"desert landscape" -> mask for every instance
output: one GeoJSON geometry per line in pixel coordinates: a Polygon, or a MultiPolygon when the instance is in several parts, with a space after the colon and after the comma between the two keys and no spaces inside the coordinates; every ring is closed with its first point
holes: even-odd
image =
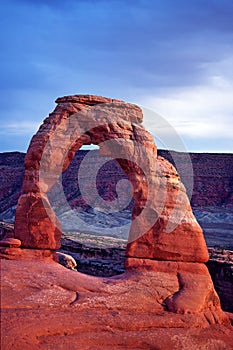
{"type": "Polygon", "coordinates": [[[190,154],[194,176],[194,187],[190,205],[185,186],[189,172],[185,163],[186,155],[157,149],[152,136],[142,125],[143,115],[140,107],[117,100],[93,95],[76,95],[57,98],[55,110],[48,116],[32,139],[26,155],[18,152],[2,153],[0,159],[1,171],[0,226],[2,349],[107,349],[233,349],[232,304],[233,286],[232,219],[233,213],[232,154],[190,154]],[[89,151],[78,150],[84,145],[97,145],[100,149],[89,151]],[[94,189],[90,171],[99,170],[94,189]],[[89,153],[88,168],[80,166],[89,153]],[[178,174],[175,167],[178,158],[182,172],[178,174]],[[85,175],[80,184],[80,171],[85,175]]]}
{"type": "MultiPolygon", "coordinates": [[[[194,185],[191,200],[191,205],[195,215],[204,232],[205,239],[208,246],[232,250],[233,248],[233,187],[232,178],[233,158],[233,154],[206,153],[188,153],[192,162],[194,175],[194,185]]],[[[97,187],[100,194],[106,199],[111,200],[116,194],[115,188],[117,181],[123,178],[127,178],[125,174],[117,164],[115,160],[107,161],[102,168],[100,163],[104,157],[100,157],[97,150],[79,150],[76,154],[69,167],[62,175],[62,179],[58,184],[63,186],[64,191],[71,208],[79,208],[81,217],[83,209],[85,220],[88,221],[88,217],[95,221],[95,225],[89,227],[89,233],[101,234],[101,221],[103,227],[109,227],[109,224],[114,226],[121,222],[130,223],[131,215],[132,203],[120,213],[113,213],[111,223],[107,222],[107,215],[104,219],[104,213],[98,218],[98,211],[95,211],[83,201],[78,184],[77,174],[81,163],[86,154],[89,153],[88,161],[90,165],[98,163],[100,170],[97,177],[97,187]]],[[[7,153],[0,153],[1,181],[0,216],[0,221],[4,221],[10,223],[14,222],[16,207],[21,191],[24,174],[24,162],[25,154],[18,152],[11,152],[7,153]]],[[[63,232],[77,231],[77,226],[73,222],[69,210],[67,213],[56,198],[56,193],[52,193],[54,202],[54,206],[58,216],[62,223],[63,232]]],[[[187,159],[184,154],[177,152],[158,149],[158,155],[168,160],[174,165],[174,161],[172,156],[175,152],[181,170],[179,174],[184,185],[186,184],[187,172],[187,159]]],[[[121,238],[127,240],[129,229],[129,225],[122,234],[121,238]]],[[[88,184],[91,175],[87,173],[85,180],[88,184]]],[[[114,233],[109,232],[109,235],[114,236],[114,233]]],[[[84,224],[81,231],[85,230],[84,224]]],[[[119,238],[119,232],[117,232],[117,238],[119,238]]]]}
{"type": "Polygon", "coordinates": [[[165,0],[161,1],[139,0],[55,0],[8,0],[0,2],[1,29],[0,82],[0,295],[1,313],[0,346],[2,350],[233,350],[233,97],[233,0],[165,0]]]}

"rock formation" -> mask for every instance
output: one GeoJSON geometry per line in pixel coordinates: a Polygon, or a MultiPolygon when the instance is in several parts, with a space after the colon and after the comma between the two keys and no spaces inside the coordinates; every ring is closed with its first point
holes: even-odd
{"type": "Polygon", "coordinates": [[[65,267],[72,270],[76,270],[77,264],[74,258],[71,256],[67,254],[61,252],[57,252],[57,254],[58,262],[65,267]]]}
{"type": "Polygon", "coordinates": [[[205,263],[208,259],[208,253],[201,229],[192,212],[185,189],[174,167],[166,160],[157,156],[157,150],[152,137],[142,125],[143,116],[140,107],[119,101],[95,96],[77,95],[57,99],[58,105],[45,121],[31,141],[25,160],[25,172],[23,185],[16,212],[14,238],[11,238],[8,247],[6,240],[0,241],[3,275],[2,303],[5,310],[3,318],[5,336],[3,345],[5,349],[33,347],[35,349],[50,348],[52,344],[62,344],[63,349],[69,348],[75,343],[77,349],[100,348],[111,346],[125,348],[141,349],[156,348],[160,349],[181,348],[225,348],[230,345],[231,331],[229,320],[223,312],[205,263]],[[114,158],[126,174],[131,183],[122,180],[117,187],[118,199],[110,202],[104,201],[93,186],[90,196],[85,196],[87,202],[97,204],[111,213],[128,205],[128,193],[132,194],[134,201],[132,212],[132,220],[126,254],[126,273],[109,279],[97,278],[68,270],[54,262],[57,258],[55,251],[60,247],[61,227],[47,196],[49,190],[55,185],[61,174],[68,167],[76,152],[81,146],[88,144],[98,145],[101,155],[114,158]],[[23,335],[13,325],[18,323],[24,330],[23,335]],[[205,337],[199,332],[196,328],[205,328],[205,337]],[[215,335],[213,340],[206,338],[207,333],[215,335]],[[11,308],[22,309],[12,315],[11,308]],[[191,329],[188,333],[181,330],[187,327],[191,329]],[[133,340],[124,333],[127,328],[127,334],[131,333],[133,340]],[[145,331],[149,340],[144,341],[145,331]],[[106,331],[115,335],[110,337],[106,331]],[[25,326],[30,323],[30,330],[25,326]],[[69,335],[67,341],[63,337],[69,335]]]}
{"type": "Polygon", "coordinates": [[[78,149],[84,144],[94,144],[99,145],[101,154],[115,157],[128,176],[133,185],[134,191],[133,195],[135,202],[133,210],[133,219],[130,232],[130,243],[128,247],[127,256],[131,257],[192,262],[204,262],[208,260],[208,254],[200,227],[194,217],[183,186],[175,169],[165,160],[159,157],[155,163],[156,151],[152,136],[142,127],[142,112],[137,106],[126,104],[116,100],[90,96],[73,96],[57,99],[58,105],[55,110],[45,121],[31,141],[25,160],[25,174],[23,186],[16,213],[15,226],[15,237],[21,239],[23,248],[56,249],[60,246],[60,228],[47,197],[47,193],[63,171],[67,168],[78,149]],[[166,231],[170,224],[175,227],[170,234],[166,231]],[[110,145],[103,141],[108,140],[115,140],[110,145]],[[135,239],[138,235],[139,227],[142,231],[139,238],[135,239]],[[74,114],[73,122],[68,122],[74,114]],[[40,171],[46,173],[41,176],[40,171]]]}

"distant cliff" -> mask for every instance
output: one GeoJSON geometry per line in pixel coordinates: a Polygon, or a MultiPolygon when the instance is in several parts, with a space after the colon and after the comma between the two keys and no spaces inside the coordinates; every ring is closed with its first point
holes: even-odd
{"type": "Polygon", "coordinates": [[[4,218],[6,215],[6,221],[11,221],[12,214],[15,212],[10,209],[16,205],[21,192],[21,188],[23,180],[24,172],[24,160],[25,154],[18,152],[8,152],[4,153],[0,153],[0,215],[4,218]]]}
{"type": "MultiPolygon", "coordinates": [[[[233,250],[233,154],[190,153],[190,158],[192,163],[194,175],[194,187],[191,202],[194,212],[205,233],[205,237],[209,246],[221,246],[233,250]]],[[[81,208],[80,213],[82,220],[96,224],[92,227],[93,233],[101,234],[101,230],[105,227],[113,227],[118,225],[124,223],[127,231],[127,223],[130,224],[130,211],[132,202],[124,212],[115,214],[110,217],[103,214],[101,215],[86,204],[81,195],[78,183],[78,170],[81,163],[88,151],[82,151],[78,152],[69,167],[63,175],[62,182],[65,194],[68,201],[72,208],[81,208]]],[[[12,222],[14,218],[15,207],[20,194],[23,177],[24,167],[24,160],[25,154],[17,152],[0,153],[0,220],[12,222]]],[[[127,178],[115,161],[110,161],[101,168],[97,176],[97,185],[99,194],[105,199],[112,200],[117,197],[116,188],[116,183],[122,178],[127,178]]],[[[173,154],[181,169],[180,175],[184,184],[188,181],[188,173],[187,158],[185,153],[171,152],[163,150],[158,150],[159,155],[174,163],[173,154]]],[[[72,219],[70,213],[64,212],[59,197],[52,193],[53,198],[59,217],[63,223],[64,230],[74,230],[72,219]]],[[[91,156],[89,161],[94,163],[99,162],[98,150],[91,151],[91,156]]],[[[86,173],[86,179],[87,185],[90,174],[86,173]]],[[[127,232],[122,233],[122,239],[127,232]]]]}
{"type": "MultiPolygon", "coordinates": [[[[214,207],[220,207],[233,209],[233,175],[232,171],[233,167],[233,154],[207,153],[189,153],[193,168],[194,178],[194,187],[191,202],[193,208],[214,207]]],[[[182,171],[181,176],[183,183],[186,184],[187,180],[187,174],[188,170],[186,166],[186,162],[187,158],[185,153],[179,152],[169,152],[165,150],[159,150],[158,154],[168,160],[175,165],[172,156],[175,153],[175,158],[181,167],[182,171]]]]}

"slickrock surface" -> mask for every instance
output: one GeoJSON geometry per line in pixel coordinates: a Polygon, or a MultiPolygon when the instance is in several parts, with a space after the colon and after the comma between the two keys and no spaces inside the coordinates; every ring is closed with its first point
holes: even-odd
{"type": "MultiPolygon", "coordinates": [[[[205,263],[209,257],[202,231],[194,216],[184,187],[174,167],[165,158],[157,157],[157,150],[152,137],[141,124],[143,116],[139,107],[119,101],[96,96],[76,95],[57,99],[57,106],[33,137],[26,156],[24,181],[16,212],[14,236],[22,245],[17,248],[9,245],[0,247],[1,267],[1,290],[3,335],[2,342],[4,349],[47,349],[51,348],[70,349],[110,349],[183,349],[229,349],[232,345],[232,329],[229,318],[221,309],[220,302],[205,263]],[[115,158],[132,183],[133,202],[132,219],[126,252],[125,273],[111,278],[97,278],[66,269],[54,261],[58,259],[55,250],[60,247],[61,227],[47,197],[48,192],[60,177],[61,172],[67,169],[76,152],[83,144],[95,144],[100,146],[100,154],[115,158]]],[[[125,201],[128,184],[123,183],[123,198],[116,201],[125,201]]],[[[94,202],[98,196],[93,186],[92,190],[94,202]]]]}
{"type": "MultiPolygon", "coordinates": [[[[49,263],[34,261],[1,260],[2,273],[1,277],[2,293],[2,346],[3,350],[60,349],[64,350],[73,349],[81,350],[94,349],[157,349],[163,350],[178,349],[214,349],[232,349],[232,340],[233,332],[226,316],[221,311],[218,306],[208,302],[204,307],[201,312],[181,314],[167,311],[162,301],[167,300],[179,290],[179,281],[173,268],[170,272],[163,269],[156,271],[131,271],[113,278],[97,278],[69,270],[56,263],[49,263]]],[[[198,302],[203,301],[207,292],[202,283],[197,296],[198,302]]],[[[191,308],[196,307],[191,298],[186,294],[187,307],[191,308]]],[[[198,282],[207,276],[200,271],[198,282]]]]}
{"type": "MultiPolygon", "coordinates": [[[[107,277],[117,275],[125,272],[124,265],[125,253],[127,242],[108,237],[100,237],[74,232],[64,234],[61,240],[61,251],[72,256],[78,262],[78,271],[95,276],[102,276],[107,277]]],[[[216,290],[220,298],[222,307],[224,311],[233,312],[232,304],[233,296],[233,252],[231,251],[221,249],[207,248],[211,259],[207,262],[207,266],[212,278],[216,290]]]]}
{"type": "MultiPolygon", "coordinates": [[[[64,257],[59,259],[59,263],[69,268],[77,268],[78,271],[86,274],[96,276],[109,277],[120,274],[125,272],[124,264],[127,241],[104,236],[98,236],[74,232],[66,233],[62,235],[60,252],[66,255],[64,257]],[[68,258],[71,256],[76,262],[68,258]],[[77,262],[78,267],[75,266],[77,262]]],[[[233,252],[218,248],[207,248],[211,259],[207,262],[207,266],[212,278],[216,290],[220,298],[222,308],[226,311],[233,312],[232,304],[233,296],[233,252]]],[[[13,226],[5,223],[1,223],[0,226],[2,230],[2,238],[9,235],[9,230],[13,232],[13,226]]]]}

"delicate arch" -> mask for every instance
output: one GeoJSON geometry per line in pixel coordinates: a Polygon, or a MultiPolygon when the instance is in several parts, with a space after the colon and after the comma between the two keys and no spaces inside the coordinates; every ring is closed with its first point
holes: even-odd
{"type": "Polygon", "coordinates": [[[174,168],[165,160],[157,157],[157,151],[152,137],[142,125],[143,116],[141,110],[138,106],[107,98],[87,95],[77,95],[57,99],[57,107],[44,121],[37,133],[32,138],[25,160],[25,174],[22,193],[17,206],[15,222],[15,237],[20,239],[23,247],[30,248],[55,250],[60,247],[61,226],[47,198],[47,193],[64,170],[68,167],[76,152],[83,145],[94,144],[100,146],[100,154],[115,158],[127,175],[133,186],[133,196],[135,201],[127,251],[129,257],[185,261],[198,261],[202,262],[208,260],[208,255],[201,229],[193,216],[185,190],[174,168]],[[170,226],[170,233],[166,230],[170,226]]]}

